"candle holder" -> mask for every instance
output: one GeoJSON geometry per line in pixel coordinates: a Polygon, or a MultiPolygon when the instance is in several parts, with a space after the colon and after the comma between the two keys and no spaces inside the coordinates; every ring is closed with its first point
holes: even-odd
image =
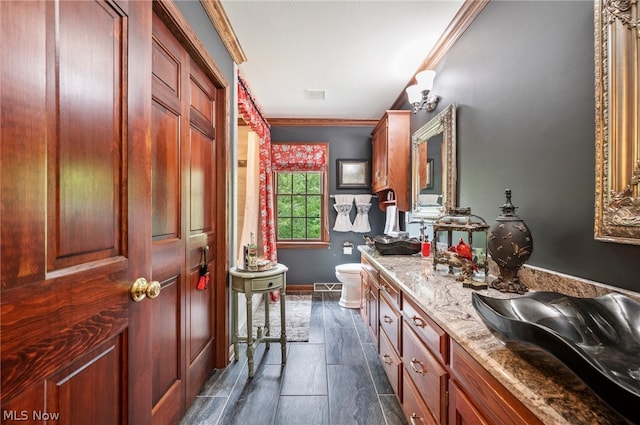
{"type": "Polygon", "coordinates": [[[485,280],[488,273],[487,246],[487,233],[489,226],[481,217],[471,214],[471,208],[451,208],[447,214],[441,217],[433,224],[434,238],[432,249],[433,257],[433,265],[434,271],[438,264],[447,264],[449,268],[449,274],[455,274],[457,269],[460,273],[456,279],[462,282],[464,287],[475,289],[488,289],[485,280]],[[446,234],[447,249],[439,249],[439,242],[441,234],[446,234]],[[476,274],[481,269],[485,272],[480,282],[476,274]],[[485,237],[474,239],[474,234],[479,232],[485,237]],[[454,245],[454,235],[459,241],[454,245]]]}

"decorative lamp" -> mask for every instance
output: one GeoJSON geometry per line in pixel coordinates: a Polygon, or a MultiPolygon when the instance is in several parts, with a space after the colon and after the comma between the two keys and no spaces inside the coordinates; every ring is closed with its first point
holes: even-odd
{"type": "Polygon", "coordinates": [[[456,280],[462,281],[464,287],[475,289],[487,289],[487,285],[484,281],[488,273],[487,248],[487,233],[489,226],[481,217],[471,214],[471,208],[464,208],[458,207],[449,209],[447,214],[437,219],[433,224],[434,238],[432,249],[433,257],[433,265],[434,271],[439,263],[449,265],[449,274],[455,274],[455,268],[460,271],[456,280]],[[446,235],[446,250],[441,248],[443,235],[446,235]],[[478,231],[483,237],[473,239],[478,231]],[[485,274],[477,274],[481,268],[485,274]],[[454,244],[454,235],[458,239],[454,244]]]}
{"type": "Polygon", "coordinates": [[[515,214],[516,207],[511,203],[511,189],[505,189],[506,203],[501,208],[502,214],[496,218],[489,235],[488,247],[492,258],[498,265],[500,276],[491,282],[491,287],[503,292],[523,294],[528,291],[527,287],[519,281],[518,273],[520,268],[530,256],[533,250],[533,242],[530,230],[521,218],[515,214]]]}
{"type": "Polygon", "coordinates": [[[415,75],[416,84],[408,87],[405,90],[407,94],[409,103],[411,103],[413,107],[413,113],[416,113],[418,110],[425,109],[430,112],[434,110],[439,100],[439,97],[430,93],[433,87],[433,84],[436,73],[432,70],[424,70],[415,75]]]}

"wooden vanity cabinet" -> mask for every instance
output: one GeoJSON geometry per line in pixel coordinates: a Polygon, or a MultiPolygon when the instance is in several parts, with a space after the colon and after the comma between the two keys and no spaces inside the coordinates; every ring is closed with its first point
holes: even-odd
{"type": "Polygon", "coordinates": [[[410,190],[411,184],[410,175],[410,151],[411,147],[410,132],[410,110],[388,110],[384,115],[372,132],[372,191],[378,195],[380,208],[385,211],[387,205],[396,205],[399,211],[410,211],[410,190]],[[392,199],[388,201],[387,196],[389,192],[393,192],[392,199]]]}
{"type": "Polygon", "coordinates": [[[402,341],[401,336],[402,326],[402,322],[400,310],[401,302],[401,293],[395,284],[389,281],[384,275],[380,274],[379,279],[379,355],[391,384],[401,403],[402,401],[402,341]]]}
{"type": "Polygon", "coordinates": [[[490,374],[465,350],[452,340],[450,367],[452,380],[449,391],[455,396],[450,397],[449,414],[452,419],[451,424],[478,423],[514,425],[542,425],[541,421],[512,394],[490,374]]]}
{"type": "Polygon", "coordinates": [[[542,425],[541,421],[464,349],[456,342],[409,296],[405,294],[397,283],[383,274],[362,256],[362,278],[363,302],[361,306],[361,314],[376,344],[383,367],[400,402],[407,421],[412,424],[437,425],[495,425],[542,425]]]}
{"type": "Polygon", "coordinates": [[[379,295],[378,270],[362,257],[361,263],[362,267],[361,274],[361,314],[374,343],[378,350],[378,330],[379,324],[378,319],[379,303],[378,299],[379,295]]]}

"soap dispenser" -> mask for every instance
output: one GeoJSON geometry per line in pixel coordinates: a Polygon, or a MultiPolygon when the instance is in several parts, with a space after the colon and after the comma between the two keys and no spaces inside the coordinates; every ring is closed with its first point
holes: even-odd
{"type": "Polygon", "coordinates": [[[426,226],[424,221],[423,219],[420,223],[420,233],[419,237],[421,244],[421,253],[422,257],[430,257],[431,245],[425,232],[425,228],[426,226]]]}

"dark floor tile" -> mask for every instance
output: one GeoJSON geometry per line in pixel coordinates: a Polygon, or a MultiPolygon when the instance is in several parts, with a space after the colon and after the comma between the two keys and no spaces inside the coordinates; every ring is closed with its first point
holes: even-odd
{"type": "Polygon", "coordinates": [[[331,424],[348,425],[361,425],[384,424],[381,407],[366,366],[350,365],[328,365],[329,399],[331,424]]]}
{"type": "Polygon", "coordinates": [[[325,343],[324,326],[324,316],[323,297],[322,293],[314,293],[312,297],[312,303],[309,334],[309,343],[325,343]]]}
{"type": "Polygon", "coordinates": [[[390,395],[380,395],[379,397],[383,412],[386,419],[386,425],[406,425],[407,423],[401,406],[395,393],[390,395]]]}
{"type": "Polygon", "coordinates": [[[211,375],[205,383],[200,392],[199,396],[217,396],[228,397],[231,393],[246,363],[246,357],[244,358],[240,360],[231,362],[226,368],[214,370],[211,375]]]}
{"type": "Polygon", "coordinates": [[[287,364],[281,365],[281,352],[279,343],[272,343],[268,350],[264,344],[259,344],[254,355],[255,378],[249,380],[247,370],[246,344],[240,344],[239,359],[224,369],[214,371],[183,419],[181,425],[217,424],[224,425],[245,424],[252,425],[276,424],[281,425],[327,424],[336,425],[406,425],[400,404],[391,389],[371,338],[358,310],[339,307],[340,293],[313,293],[310,339],[310,343],[287,343],[287,364]]]}
{"type": "Polygon", "coordinates": [[[384,369],[375,347],[372,343],[362,344],[362,345],[369,369],[370,369],[374,385],[378,394],[394,394],[393,389],[384,369]]]}
{"type": "Polygon", "coordinates": [[[299,343],[297,344],[292,344],[289,353],[288,361],[284,371],[283,381],[280,394],[284,396],[297,395],[311,396],[312,395],[327,395],[327,377],[325,355],[325,348],[324,344],[317,344],[299,343]]]}
{"type": "Polygon", "coordinates": [[[273,365],[265,364],[256,370],[255,376],[251,379],[248,379],[243,383],[241,379],[229,398],[221,417],[219,423],[226,425],[263,425],[272,423],[277,407],[282,374],[282,368],[277,365],[273,365]]]}
{"type": "Polygon", "coordinates": [[[227,402],[227,397],[204,397],[198,396],[185,414],[180,423],[182,425],[207,425],[216,424],[227,402]]]}
{"type": "MultiPolygon", "coordinates": [[[[330,328],[345,327],[354,328],[354,323],[350,309],[339,306],[337,302],[328,302],[325,297],[324,308],[324,318],[325,330],[330,328]]],[[[333,294],[327,294],[327,296],[331,296],[333,294]]]]}
{"type": "Polygon", "coordinates": [[[280,398],[275,420],[274,425],[329,425],[329,409],[327,396],[282,396],[280,398]]]}
{"type": "Polygon", "coordinates": [[[325,333],[326,343],[326,357],[327,365],[344,364],[354,364],[361,365],[365,364],[365,358],[360,341],[354,327],[352,325],[351,328],[327,328],[325,333]]]}

